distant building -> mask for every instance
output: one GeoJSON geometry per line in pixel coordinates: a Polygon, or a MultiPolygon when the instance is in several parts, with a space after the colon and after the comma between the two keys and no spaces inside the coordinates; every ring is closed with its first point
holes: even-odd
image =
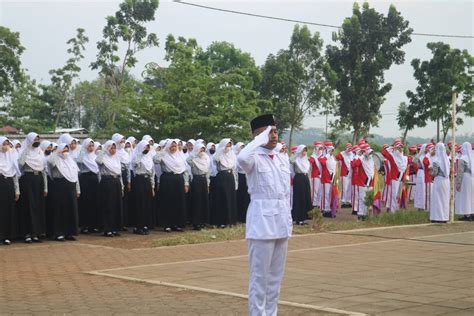
{"type": "Polygon", "coordinates": [[[0,128],[0,133],[3,134],[19,134],[19,130],[16,128],[9,125],[3,126],[5,127],[0,128]]]}

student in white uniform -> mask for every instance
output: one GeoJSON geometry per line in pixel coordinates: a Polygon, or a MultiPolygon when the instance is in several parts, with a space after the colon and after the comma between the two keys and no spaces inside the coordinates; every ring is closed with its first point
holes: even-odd
{"type": "Polygon", "coordinates": [[[455,213],[463,216],[462,220],[466,220],[470,221],[474,220],[474,176],[473,172],[474,162],[474,153],[469,142],[462,143],[461,153],[461,157],[458,161],[458,164],[456,178],[456,189],[459,197],[455,206],[455,213]]]}
{"type": "Polygon", "coordinates": [[[247,212],[246,227],[246,238],[248,242],[249,260],[249,315],[276,315],[281,282],[283,277],[287,253],[288,241],[292,232],[292,222],[290,200],[290,171],[283,155],[276,154],[274,150],[278,142],[278,136],[273,115],[262,115],[251,121],[252,132],[255,137],[240,153],[238,157],[238,163],[246,173],[251,201],[247,212]]]}
{"type": "Polygon", "coordinates": [[[447,222],[449,219],[450,184],[449,179],[450,174],[449,159],[446,153],[445,145],[442,143],[438,143],[435,148],[436,154],[432,164],[431,172],[434,179],[433,184],[430,205],[430,222],[447,222]]]}

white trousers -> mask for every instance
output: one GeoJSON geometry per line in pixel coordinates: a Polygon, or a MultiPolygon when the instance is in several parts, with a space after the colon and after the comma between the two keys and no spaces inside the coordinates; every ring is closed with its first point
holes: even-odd
{"type": "Polygon", "coordinates": [[[285,265],[288,247],[288,238],[282,239],[262,240],[248,239],[249,265],[249,277],[248,308],[250,316],[272,316],[277,315],[278,303],[281,282],[284,274],[285,265]]]}
{"type": "Polygon", "coordinates": [[[358,210],[357,215],[360,216],[364,216],[368,215],[368,211],[367,207],[364,202],[365,201],[365,197],[368,189],[368,187],[362,186],[356,186],[358,203],[358,210]]]}
{"type": "Polygon", "coordinates": [[[414,199],[414,207],[420,209],[427,210],[426,195],[425,175],[423,169],[419,169],[416,176],[415,196],[414,199]]]}
{"type": "Polygon", "coordinates": [[[359,210],[359,200],[358,198],[359,194],[358,190],[358,186],[354,185],[352,185],[352,210],[356,212],[360,211],[359,210]]]}
{"type": "Polygon", "coordinates": [[[318,177],[314,177],[316,178],[311,178],[312,198],[313,207],[320,207],[321,201],[321,179],[318,177]]]}
{"type": "Polygon", "coordinates": [[[390,189],[388,193],[388,197],[387,206],[386,206],[391,212],[395,212],[399,210],[399,206],[400,206],[398,201],[400,185],[401,182],[397,180],[392,180],[391,182],[390,189]]]}
{"type": "Polygon", "coordinates": [[[341,177],[342,185],[341,203],[352,203],[352,177],[350,173],[347,176],[341,177]]]}
{"type": "Polygon", "coordinates": [[[332,183],[325,183],[321,184],[321,209],[323,212],[327,212],[331,211],[331,195],[332,183]]]}

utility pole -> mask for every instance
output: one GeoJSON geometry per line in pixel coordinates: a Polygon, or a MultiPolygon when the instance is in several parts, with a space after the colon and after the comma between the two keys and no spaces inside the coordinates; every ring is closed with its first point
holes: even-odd
{"type": "Polygon", "coordinates": [[[455,189],[456,191],[454,178],[455,153],[456,155],[455,148],[455,141],[456,119],[456,106],[457,96],[456,92],[452,92],[452,135],[450,153],[451,151],[451,164],[450,168],[451,172],[450,177],[450,206],[449,210],[450,214],[449,216],[450,220],[450,224],[454,222],[454,211],[455,189]]]}

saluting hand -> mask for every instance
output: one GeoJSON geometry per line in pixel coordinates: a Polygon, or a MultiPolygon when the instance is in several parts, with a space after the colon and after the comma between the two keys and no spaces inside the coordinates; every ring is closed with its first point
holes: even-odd
{"type": "Polygon", "coordinates": [[[265,130],[256,136],[255,135],[255,140],[260,144],[264,145],[268,143],[270,139],[269,138],[270,133],[272,129],[271,125],[270,127],[269,125],[265,130]]]}

